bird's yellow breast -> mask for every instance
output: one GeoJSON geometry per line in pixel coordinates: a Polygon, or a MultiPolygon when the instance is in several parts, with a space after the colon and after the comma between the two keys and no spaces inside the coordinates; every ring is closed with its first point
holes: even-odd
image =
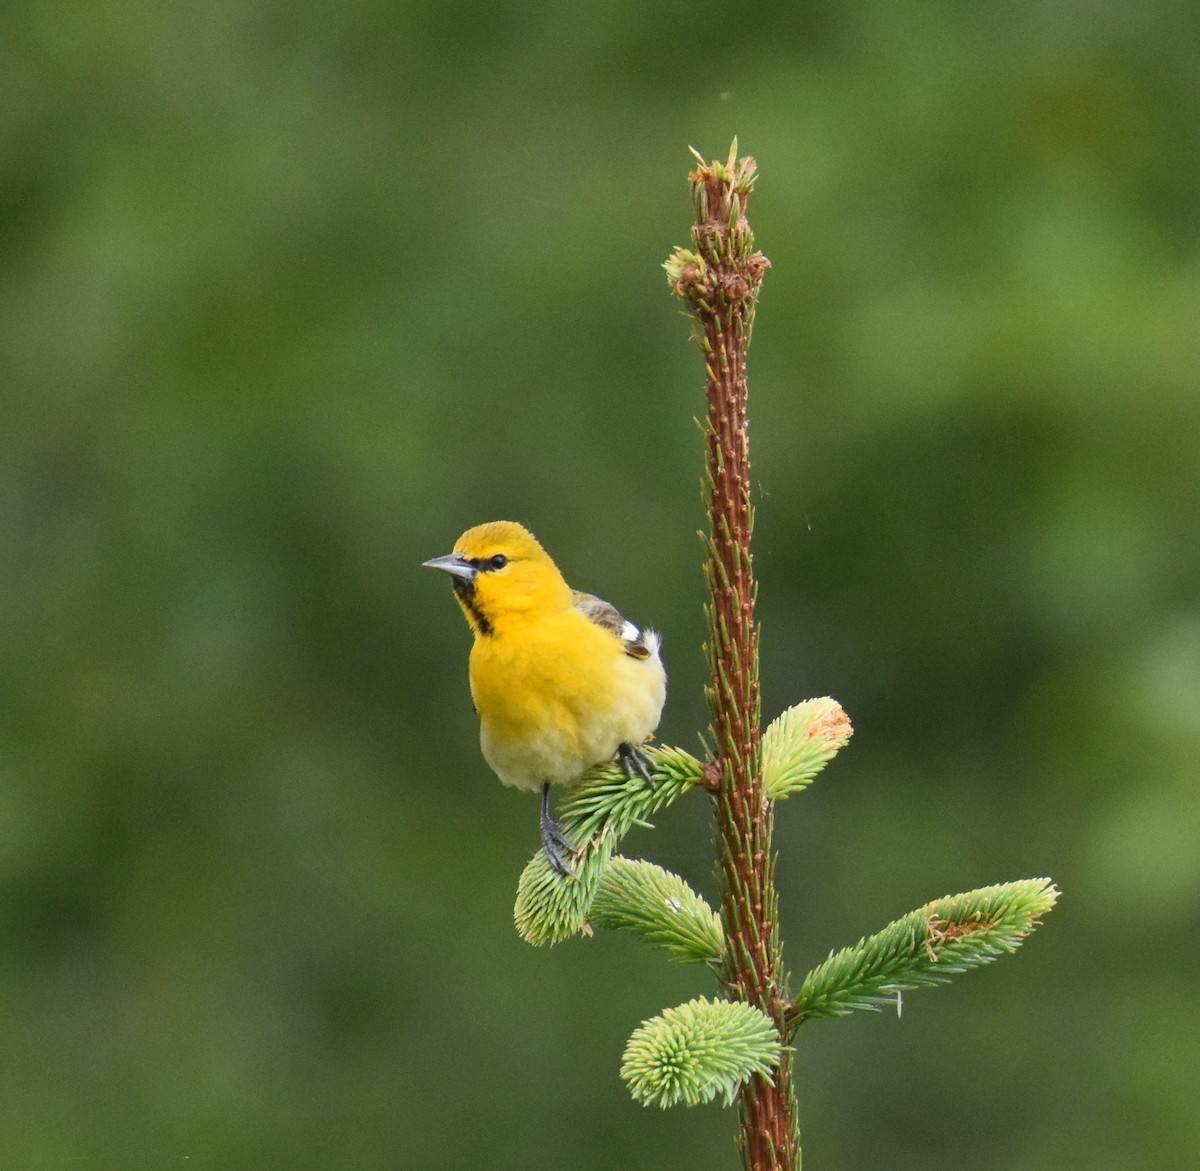
{"type": "Polygon", "coordinates": [[[477,637],[470,656],[470,687],[481,722],[481,748],[487,761],[505,784],[534,789],[546,782],[560,784],[573,781],[594,765],[612,758],[620,743],[639,744],[656,728],[665,698],[665,673],[657,653],[641,660],[626,653],[621,639],[571,608],[540,615],[524,614],[519,621],[499,623],[489,636],[477,637]]]}

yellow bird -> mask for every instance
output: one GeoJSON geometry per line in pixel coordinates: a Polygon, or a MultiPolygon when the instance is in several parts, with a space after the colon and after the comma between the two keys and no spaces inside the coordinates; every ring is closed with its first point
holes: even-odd
{"type": "Polygon", "coordinates": [[[518,523],[498,521],[471,528],[458,539],[452,553],[423,563],[450,574],[454,594],[475,636],[469,659],[470,689],[481,723],[481,749],[488,763],[506,785],[542,792],[541,839],[547,857],[560,873],[571,873],[565,855],[577,850],[550,813],[550,786],[571,784],[595,765],[618,757],[631,778],[636,771],[653,784],[649,764],[639,748],[657,728],[665,700],[666,676],[660,656],[660,636],[625,620],[611,604],[569,587],[557,567],[532,534],[518,523]]]}

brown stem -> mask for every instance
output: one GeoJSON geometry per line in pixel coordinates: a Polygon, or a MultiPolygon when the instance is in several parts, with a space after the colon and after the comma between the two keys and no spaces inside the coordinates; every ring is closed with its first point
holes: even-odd
{"type": "MultiPolygon", "coordinates": [[[[772,849],[772,806],[762,788],[760,764],[760,702],[754,580],[750,546],[753,520],[747,418],[746,358],[757,291],[769,262],[753,248],[753,238],[744,214],[754,175],[753,159],[736,159],[736,149],[726,163],[703,164],[690,176],[696,213],[692,251],[678,250],[666,266],[677,293],[691,304],[698,326],[695,337],[706,359],[707,437],[710,535],[706,570],[711,590],[709,611],[712,678],[709,696],[721,783],[714,799],[717,830],[721,847],[722,911],[728,940],[723,974],[730,993],[772,1015],[784,1035],[783,1004],[788,998],[784,987],[772,849]]],[[[800,1156],[787,1052],[772,1082],[759,1076],[746,1085],[741,1096],[743,1149],[749,1171],[794,1171],[800,1156]]]]}

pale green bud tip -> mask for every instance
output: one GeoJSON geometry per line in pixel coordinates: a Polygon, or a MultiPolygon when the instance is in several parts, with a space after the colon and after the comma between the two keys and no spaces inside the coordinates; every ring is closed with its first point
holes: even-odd
{"type": "Polygon", "coordinates": [[[669,284],[677,295],[687,298],[692,288],[704,285],[707,266],[703,258],[694,252],[681,248],[677,248],[663,264],[669,284]]]}
{"type": "Polygon", "coordinates": [[[748,1003],[697,998],[644,1022],[634,1033],[626,1047],[621,1073],[636,1101],[648,1106],[696,1105],[714,1099],[719,1093],[725,1105],[732,1104],[741,1086],[757,1075],[769,1079],[783,1057],[777,1026],[761,1011],[748,1003]]]}
{"type": "Polygon", "coordinates": [[[853,731],[849,718],[839,703],[828,696],[803,702],[787,710],[771,723],[764,734],[762,744],[763,775],[764,785],[769,796],[778,800],[804,789],[848,741],[853,731]]]}
{"type": "Polygon", "coordinates": [[[558,943],[570,938],[591,933],[587,920],[588,912],[611,847],[602,844],[585,850],[584,856],[576,861],[576,873],[571,876],[562,876],[551,864],[543,851],[539,850],[525,868],[519,880],[514,915],[517,930],[522,939],[536,946],[558,943]]]}
{"type": "Polygon", "coordinates": [[[601,928],[628,931],[664,948],[676,959],[686,962],[716,963],[724,949],[724,937],[720,918],[682,878],[649,862],[613,856],[604,870],[590,911],[591,922],[601,928]]]}

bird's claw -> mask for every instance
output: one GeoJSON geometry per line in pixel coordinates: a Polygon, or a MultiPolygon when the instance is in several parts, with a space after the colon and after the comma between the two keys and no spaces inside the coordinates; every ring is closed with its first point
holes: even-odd
{"type": "Polygon", "coordinates": [[[542,826],[542,848],[553,868],[565,877],[574,877],[575,871],[569,859],[578,853],[573,842],[566,836],[558,822],[552,821],[542,826]]]}
{"type": "Polygon", "coordinates": [[[644,779],[650,790],[656,788],[656,783],[649,758],[641,747],[627,743],[623,743],[618,746],[617,755],[628,778],[632,780],[639,776],[644,779]]]}
{"type": "Polygon", "coordinates": [[[578,848],[566,834],[561,824],[551,815],[549,800],[549,785],[545,784],[542,791],[542,808],[540,820],[540,827],[542,848],[553,868],[565,877],[572,877],[575,872],[573,867],[568,861],[568,857],[578,855],[578,848]]]}

